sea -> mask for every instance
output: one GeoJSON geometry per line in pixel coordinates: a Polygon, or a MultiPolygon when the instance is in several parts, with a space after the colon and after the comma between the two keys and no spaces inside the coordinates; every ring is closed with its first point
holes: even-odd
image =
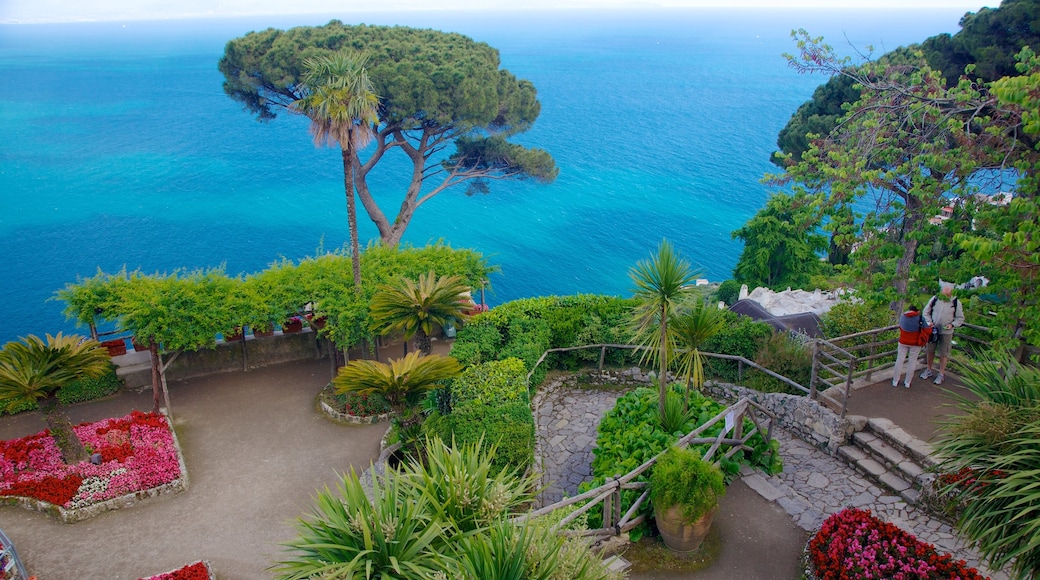
{"type": "MultiPolygon", "coordinates": [[[[958,29],[961,10],[731,10],[647,8],[635,10],[378,12],[212,19],[0,25],[0,307],[0,344],[31,334],[86,332],[67,319],[55,292],[78,279],[125,268],[149,273],[222,267],[231,275],[254,273],[283,258],[297,260],[343,246],[348,238],[339,152],[313,146],[305,118],[284,115],[262,124],[224,94],[217,64],[227,41],[255,30],[343,22],[410,26],[458,32],[499,49],[502,67],[535,84],[543,111],[531,130],[517,137],[518,142],[550,151],[561,172],[554,183],[492,181],[489,192],[469,196],[464,187],[445,191],[417,210],[404,241],[417,246],[437,241],[482,252],[500,271],[491,277],[485,300],[492,306],[523,297],[583,293],[631,295],[629,269],[667,238],[710,282],[729,279],[743,246],[730,235],[756,213],[773,190],[760,179],[777,169],[769,162],[780,129],[826,77],[797,73],[782,56],[797,51],[790,32],[802,28],[857,59],[958,29]]],[[[402,161],[391,159],[371,185],[384,211],[393,216],[403,195],[402,161]]],[[[375,228],[359,209],[361,243],[379,238],[375,228]]]]}

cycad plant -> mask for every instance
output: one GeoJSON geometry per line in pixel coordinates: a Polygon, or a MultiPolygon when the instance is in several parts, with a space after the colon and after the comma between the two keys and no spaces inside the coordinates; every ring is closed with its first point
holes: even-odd
{"type": "Polygon", "coordinates": [[[418,283],[403,277],[397,284],[381,286],[372,299],[370,308],[374,331],[384,335],[393,332],[402,332],[406,341],[415,336],[418,350],[427,355],[432,352],[431,335],[435,325],[443,326],[452,320],[465,320],[473,302],[467,298],[470,289],[459,276],[438,276],[432,271],[425,275],[420,275],[418,283]]]}
{"type": "Polygon", "coordinates": [[[940,492],[953,495],[955,500],[965,506],[957,522],[958,528],[968,536],[992,565],[998,568],[1009,567],[1016,578],[1040,578],[1040,427],[1040,369],[1019,365],[1009,354],[990,354],[987,362],[976,362],[961,368],[962,381],[974,396],[956,395],[962,415],[952,417],[944,425],[938,449],[943,459],[939,467],[944,472],[971,476],[955,478],[940,492]]]}
{"type": "Polygon", "coordinates": [[[665,239],[658,248],[657,253],[647,260],[640,261],[629,272],[636,287],[634,294],[637,304],[633,311],[631,321],[633,334],[637,343],[645,347],[643,363],[658,363],[659,373],[659,413],[664,416],[667,387],[667,373],[670,354],[673,348],[673,337],[668,324],[679,303],[694,291],[690,285],[698,276],[687,261],[679,256],[665,239]]]}
{"type": "Polygon", "coordinates": [[[46,335],[46,342],[33,334],[19,342],[8,342],[0,353],[0,404],[10,410],[32,403],[37,403],[64,461],[70,464],[85,460],[87,456],[86,450],[65,413],[57,396],[58,390],[74,381],[85,378],[98,378],[109,370],[110,360],[106,350],[97,341],[74,335],[66,336],[59,332],[56,336],[46,335]]]}
{"type": "Polygon", "coordinates": [[[408,449],[414,444],[422,419],[420,404],[427,391],[439,387],[441,382],[456,376],[463,369],[456,359],[439,355],[423,355],[418,352],[412,352],[402,358],[391,360],[389,364],[371,360],[355,360],[340,368],[337,375],[332,381],[337,393],[381,394],[393,410],[402,441],[408,449]]]}
{"type": "Polygon", "coordinates": [[[717,334],[725,329],[726,323],[722,311],[699,298],[695,298],[682,306],[673,319],[671,325],[680,368],[685,380],[684,409],[688,407],[690,387],[700,391],[705,383],[703,357],[700,351],[701,346],[717,334]]]}

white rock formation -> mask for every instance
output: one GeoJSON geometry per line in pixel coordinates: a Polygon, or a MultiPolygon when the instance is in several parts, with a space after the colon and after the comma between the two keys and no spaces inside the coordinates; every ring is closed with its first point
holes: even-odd
{"type": "Polygon", "coordinates": [[[823,292],[818,289],[812,292],[788,289],[777,293],[765,287],[759,287],[748,293],[747,298],[755,301],[773,315],[780,316],[809,312],[822,315],[841,300],[847,291],[840,290],[836,292],[823,292]]]}

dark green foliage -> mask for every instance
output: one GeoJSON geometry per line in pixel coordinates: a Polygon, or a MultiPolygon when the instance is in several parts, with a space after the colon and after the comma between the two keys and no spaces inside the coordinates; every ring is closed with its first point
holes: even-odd
{"type": "Polygon", "coordinates": [[[681,506],[684,519],[694,521],[713,509],[725,494],[725,486],[721,470],[712,464],[701,460],[700,455],[687,448],[681,449],[673,446],[668,448],[658,459],[652,470],[650,480],[650,499],[655,509],[666,509],[672,506],[681,506]]]}
{"type": "Polygon", "coordinates": [[[827,239],[816,232],[820,220],[812,206],[812,198],[803,194],[793,196],[782,193],[771,195],[765,206],[742,227],[732,233],[732,237],[741,239],[745,245],[734,271],[735,280],[752,288],[763,286],[776,290],[782,290],[788,287],[801,288],[808,284],[810,277],[821,270],[820,254],[827,248],[827,239]]]}
{"type": "Polygon", "coordinates": [[[515,469],[522,474],[530,465],[533,457],[535,427],[532,412],[527,402],[517,401],[503,404],[470,402],[456,406],[449,415],[442,417],[441,422],[433,427],[441,436],[454,437],[457,445],[472,444],[483,439],[486,445],[497,445],[497,452],[491,465],[496,469],[515,469]]]}
{"type": "Polygon", "coordinates": [[[720,284],[714,295],[715,300],[725,302],[728,306],[738,302],[740,291],[742,284],[734,279],[728,279],[720,284]]]}
{"type": "MultiPolygon", "coordinates": [[[[777,332],[763,342],[754,360],[758,364],[792,380],[801,385],[808,388],[811,377],[812,363],[812,353],[811,346],[796,339],[786,332],[777,332]]],[[[751,370],[746,379],[746,386],[761,392],[781,392],[798,395],[805,394],[783,382],[756,370],[751,370]]]]}
{"type": "MultiPolygon", "coordinates": [[[[792,156],[793,162],[800,160],[801,154],[809,148],[809,134],[823,136],[831,132],[844,112],[843,105],[858,100],[861,92],[850,77],[839,75],[830,78],[827,82],[816,88],[811,99],[801,105],[778,135],[777,144],[780,152],[792,156]]],[[[783,167],[787,161],[781,156],[772,156],[771,162],[783,167]]]]}
{"type": "MultiPolygon", "coordinates": [[[[727,320],[727,324],[724,330],[707,341],[702,348],[702,352],[725,354],[744,357],[753,361],[762,342],[774,333],[772,327],[765,323],[756,322],[745,316],[738,315],[728,310],[724,314],[727,320]]],[[[705,363],[705,377],[731,382],[736,382],[738,378],[738,364],[734,361],[729,361],[707,357],[705,363]]]]}

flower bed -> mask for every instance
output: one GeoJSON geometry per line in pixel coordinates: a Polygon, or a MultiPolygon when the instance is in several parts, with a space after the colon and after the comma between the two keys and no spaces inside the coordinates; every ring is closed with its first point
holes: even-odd
{"type": "Polygon", "coordinates": [[[981,580],[985,578],[976,569],[968,567],[963,560],[955,560],[948,554],[939,553],[933,545],[919,541],[916,537],[891,524],[874,517],[869,511],[850,508],[828,517],[818,532],[812,536],[807,547],[810,579],[827,580],[889,579],[896,580],[934,580],[956,578],[964,580],[981,580]]]}
{"type": "Polygon", "coordinates": [[[135,411],[125,417],[109,419],[94,423],[84,423],[73,428],[90,453],[100,454],[100,464],[87,461],[72,465],[64,463],[53,439],[47,430],[16,440],[0,441],[0,495],[28,499],[28,506],[49,511],[56,505],[59,516],[66,521],[77,521],[84,518],[67,512],[108,503],[103,509],[88,510],[86,517],[130,503],[122,500],[128,497],[140,499],[153,493],[141,493],[147,490],[167,491],[171,487],[181,489],[186,485],[186,477],[175,437],[163,415],[135,411]],[[45,503],[41,507],[32,500],[45,503]]]}
{"type": "Polygon", "coordinates": [[[320,407],[325,414],[337,420],[358,424],[373,424],[383,421],[388,420],[391,414],[389,405],[383,397],[377,393],[365,395],[354,393],[336,394],[333,386],[329,384],[319,394],[320,407]]]}
{"type": "Polygon", "coordinates": [[[181,568],[168,572],[140,579],[138,580],[211,580],[215,577],[212,572],[210,565],[207,561],[198,561],[181,568]]]}

